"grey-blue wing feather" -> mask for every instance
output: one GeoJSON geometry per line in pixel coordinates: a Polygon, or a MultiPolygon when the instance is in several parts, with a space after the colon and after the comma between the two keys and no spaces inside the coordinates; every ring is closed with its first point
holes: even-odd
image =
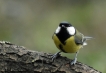
{"type": "Polygon", "coordinates": [[[76,30],[75,39],[75,43],[78,44],[83,45],[87,45],[86,40],[92,39],[92,37],[85,36],[81,33],[76,30]]]}
{"type": "Polygon", "coordinates": [[[83,45],[83,44],[86,40],[84,37],[84,35],[77,31],[76,30],[75,39],[75,43],[79,45],[83,45]]]}

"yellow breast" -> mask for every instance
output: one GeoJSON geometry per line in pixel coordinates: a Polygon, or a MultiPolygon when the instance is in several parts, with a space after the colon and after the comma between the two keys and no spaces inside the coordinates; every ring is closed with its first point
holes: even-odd
{"type": "Polygon", "coordinates": [[[73,36],[69,38],[65,41],[67,43],[65,45],[61,43],[57,36],[54,34],[53,37],[54,42],[57,47],[57,48],[61,50],[59,46],[60,45],[61,45],[63,50],[68,53],[74,53],[78,51],[82,46],[83,45],[78,45],[75,43],[74,36],[73,36]]]}

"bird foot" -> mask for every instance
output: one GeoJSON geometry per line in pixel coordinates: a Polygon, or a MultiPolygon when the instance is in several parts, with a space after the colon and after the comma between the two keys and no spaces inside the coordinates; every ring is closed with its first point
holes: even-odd
{"type": "Polygon", "coordinates": [[[55,53],[52,57],[52,61],[55,61],[53,60],[60,56],[60,52],[55,53]]]}
{"type": "Polygon", "coordinates": [[[77,60],[77,58],[76,58],[72,61],[71,62],[70,64],[72,65],[76,65],[75,64],[77,60]]]}

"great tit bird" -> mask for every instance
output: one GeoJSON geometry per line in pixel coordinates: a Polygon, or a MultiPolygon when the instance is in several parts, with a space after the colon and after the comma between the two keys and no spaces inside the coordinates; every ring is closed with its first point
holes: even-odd
{"type": "Polygon", "coordinates": [[[93,37],[89,37],[85,36],[76,29],[75,30],[74,25],[73,27],[70,23],[66,22],[61,22],[56,30],[53,35],[52,38],[53,39],[56,46],[60,51],[55,54],[52,56],[52,60],[53,60],[58,56],[59,56],[61,52],[68,53],[76,53],[75,58],[74,56],[74,60],[69,64],[74,65],[76,63],[77,59],[77,55],[80,48],[83,48],[84,45],[87,45],[86,40],[88,40],[92,38],[93,37]]]}

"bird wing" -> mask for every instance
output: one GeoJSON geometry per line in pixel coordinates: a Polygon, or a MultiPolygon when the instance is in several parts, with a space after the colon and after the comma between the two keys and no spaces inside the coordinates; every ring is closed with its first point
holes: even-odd
{"type": "Polygon", "coordinates": [[[76,30],[76,34],[74,35],[75,37],[75,43],[77,44],[81,44],[82,46],[85,40],[84,37],[84,35],[76,30]]]}
{"type": "Polygon", "coordinates": [[[92,39],[92,37],[84,36],[83,34],[76,30],[75,38],[75,42],[76,44],[87,45],[86,40],[88,40],[92,39]]]}

